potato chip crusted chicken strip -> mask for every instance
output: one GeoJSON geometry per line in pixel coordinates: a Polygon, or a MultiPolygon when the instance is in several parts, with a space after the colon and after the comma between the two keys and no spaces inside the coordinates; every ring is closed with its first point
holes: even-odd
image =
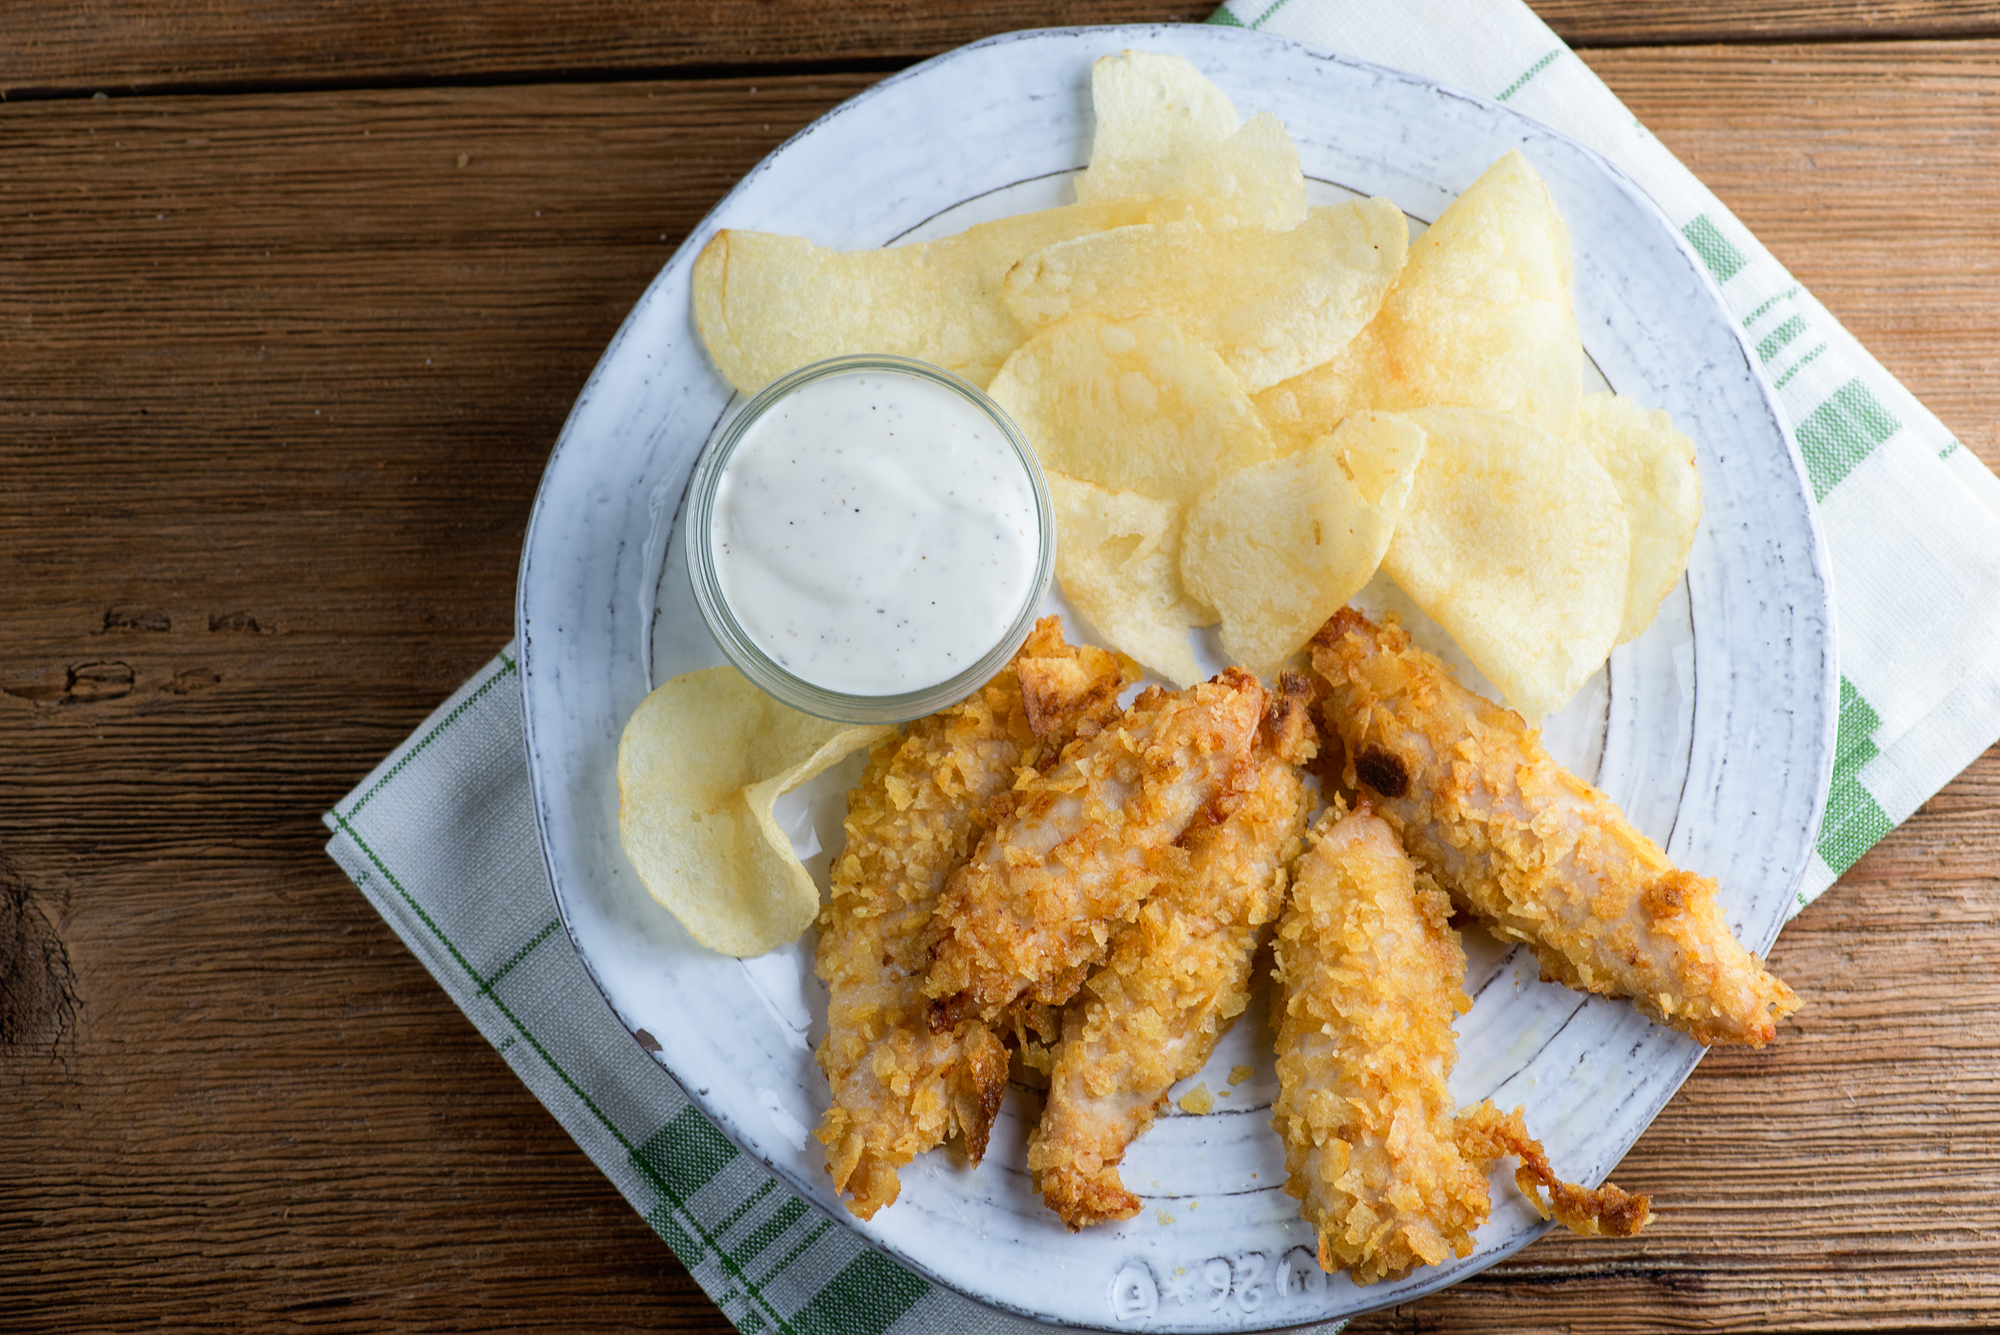
{"type": "Polygon", "coordinates": [[[1553,762],[1523,719],[1464,688],[1437,658],[1412,648],[1400,626],[1376,627],[1352,609],[1342,609],[1315,635],[1310,655],[1329,686],[1323,717],[1345,745],[1348,785],[1377,796],[1376,806],[1410,851],[1457,899],[1504,937],[1530,944],[1546,977],[1576,989],[1628,999],[1645,1015],[1703,1042],[1767,1044],[1799,999],[1731,935],[1717,902],[1715,880],[1680,870],[1609,799],[1553,762]]]}
{"type": "Polygon", "coordinates": [[[1461,1155],[1446,1081],[1456,1055],[1451,1022],[1468,1004],[1462,988],[1465,957],[1449,924],[1450,902],[1433,885],[1421,882],[1387,824],[1362,809],[1342,817],[1337,809],[1322,817],[1294,871],[1291,901],[1276,933],[1278,1095],[1273,1123],[1286,1147],[1289,1193],[1301,1200],[1301,1214],[1318,1234],[1322,1269],[1345,1268],[1357,1285],[1395,1276],[1472,1250],[1472,1233],[1491,1211],[1486,1177],[1461,1155]]]}
{"type": "Polygon", "coordinates": [[[864,1219],[897,1197],[899,1168],[959,1131],[977,1163],[1006,1086],[1008,1057],[998,1036],[977,1020],[933,1033],[921,985],[930,959],[924,936],[942,886],[1008,803],[1020,769],[1052,758],[1055,746],[1115,715],[1122,672],[1108,652],[1065,645],[1054,617],[1040,623],[1011,667],[966,701],[915,723],[876,749],[863,780],[849,795],[846,848],[831,869],[832,897],[821,917],[816,969],[829,986],[828,1032],[817,1053],[834,1098],[818,1132],[837,1191],[851,1191],[850,1211],[864,1219]]]}
{"type": "Polygon", "coordinates": [[[1452,1021],[1471,1005],[1463,990],[1465,956],[1449,920],[1449,898],[1406,856],[1391,827],[1363,805],[1350,814],[1330,811],[1310,836],[1311,847],[1295,868],[1292,900],[1278,928],[1276,1020],[1280,1089],[1273,1122],[1286,1146],[1289,1193],[1301,1200],[1301,1215],[1316,1229],[1322,1269],[1346,1269],[1357,1285],[1401,1277],[1416,1267],[1471,1253],[1474,1231],[1491,1213],[1487,1166],[1507,1154],[1524,1158],[1515,1180],[1541,1210],[1580,1232],[1634,1233],[1651,1217],[1647,1201],[1608,1185],[1593,1192],[1556,1180],[1540,1145],[1525,1130],[1520,1109],[1503,1116],[1487,1101],[1454,1116],[1446,1084],[1456,1056],[1452,1021]],[[1550,1189],[1553,1205],[1544,1205],[1537,1186],[1550,1189]]]}
{"type": "Polygon", "coordinates": [[[1312,800],[1298,769],[1315,753],[1317,740],[1310,717],[1311,687],[1303,677],[1285,673],[1259,729],[1253,756],[1255,777],[1217,825],[1199,817],[1179,841],[1187,865],[1171,869],[1134,922],[1115,937],[1109,957],[1066,1012],[1064,1037],[1055,1050],[1049,1095],[1027,1157],[1046,1202],[1070,1228],[1136,1215],[1142,1202],[1124,1188],[1116,1167],[1130,1144],[1150,1126],[1173,1084],[1199,1069],[1248,1003],[1253,958],[1282,905],[1287,867],[1298,852],[1312,800]]]}
{"type": "Polygon", "coordinates": [[[1067,748],[1057,766],[1020,784],[1013,808],[947,885],[934,920],[936,946],[927,985],[933,1025],[946,1029],[971,1016],[990,1023],[1020,997],[1055,1006],[1069,1001],[1092,966],[1104,959],[1113,930],[1132,919],[1159,882],[1165,855],[1193,819],[1240,788],[1248,777],[1250,745],[1264,710],[1265,692],[1255,676],[1230,668],[1213,680],[1176,693],[1149,687],[1114,723],[1067,748]]]}

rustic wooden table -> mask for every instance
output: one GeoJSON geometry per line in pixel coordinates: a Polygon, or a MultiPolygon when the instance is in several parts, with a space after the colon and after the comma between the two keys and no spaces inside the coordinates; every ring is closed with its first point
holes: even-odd
{"type": "MultiPolygon", "coordinates": [[[[510,634],[518,544],[545,457],[572,399],[625,311],[696,219],[765,152],[831,105],[909,62],[993,32],[1043,24],[1201,18],[1206,2],[718,0],[698,6],[579,0],[445,7],[404,0],[279,5],[241,0],[0,1],[0,984],[0,1328],[17,1331],[729,1328],[709,1302],[324,856],[319,815],[510,634]]],[[[1551,1238],[1448,1293],[1358,1322],[1356,1330],[1979,1329],[2000,1321],[2000,751],[1991,749],[1784,933],[1773,962],[1808,1001],[1773,1049],[1711,1055],[1617,1174],[1661,1203],[1659,1223],[1629,1243],[1551,1238]]],[[[1999,464],[2000,16],[1971,0],[1727,0],[1627,8],[1545,0],[1540,11],[1811,289],[1989,465],[1999,464]]]]}

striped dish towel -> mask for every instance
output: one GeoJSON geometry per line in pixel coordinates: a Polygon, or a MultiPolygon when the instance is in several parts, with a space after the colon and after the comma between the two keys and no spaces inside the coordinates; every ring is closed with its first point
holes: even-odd
{"type": "MultiPolygon", "coordinates": [[[[1435,78],[1505,102],[1597,148],[1647,189],[1707,264],[1757,350],[1790,418],[1818,500],[1834,569],[1843,704],[1831,799],[1801,908],[2000,734],[2000,483],[1826,313],[1519,0],[1233,0],[1210,21],[1265,30],[1435,78]]],[[[800,1200],[726,1140],[615,1021],[578,964],[555,914],[531,816],[516,660],[511,647],[481,671],[327,815],[330,853],[506,1060],[742,1330],[857,1335],[1027,1332],[1037,1326],[987,1310],[912,1275],[800,1200]]]]}

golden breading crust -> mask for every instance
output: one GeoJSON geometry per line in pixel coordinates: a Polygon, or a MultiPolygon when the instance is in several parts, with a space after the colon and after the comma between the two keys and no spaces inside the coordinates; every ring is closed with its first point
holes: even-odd
{"type": "Polygon", "coordinates": [[[933,920],[936,945],[926,990],[934,1000],[931,1023],[942,1031],[972,1017],[990,1023],[1022,996],[1049,1005],[1064,1005],[1107,951],[1116,926],[1131,921],[1159,881],[1167,853],[1194,818],[1242,787],[1250,774],[1249,749],[1265,705],[1265,691],[1253,675],[1230,668],[1213,680],[1174,694],[1150,687],[1116,721],[1065,750],[1057,766],[1020,784],[1012,810],[948,882],[933,920]]]}
{"type": "Polygon", "coordinates": [[[1532,945],[1545,977],[1584,991],[1626,998],[1648,1017],[1708,1042],[1762,1045],[1776,1036],[1776,1021],[1798,1008],[1798,997],[1733,938],[1717,904],[1715,880],[1676,869],[1609,799],[1553,762],[1523,719],[1464,688],[1438,659],[1410,647],[1407,634],[1393,624],[1378,629],[1353,609],[1341,609],[1316,635],[1310,648],[1314,667],[1327,681],[1324,721],[1345,746],[1345,783],[1369,795],[1412,853],[1461,903],[1504,937],[1532,945]]]}
{"type": "Polygon", "coordinates": [[[1297,768],[1310,758],[1317,743],[1310,719],[1311,686],[1288,672],[1273,697],[1253,753],[1257,777],[1233,804],[1220,824],[1197,818],[1179,842],[1186,862],[1175,861],[1135,921],[1116,936],[1109,957],[1065,1014],[1063,1039],[1055,1050],[1049,1095],[1027,1157],[1045,1201],[1073,1231],[1087,1224],[1132,1217],[1142,1204],[1124,1188],[1116,1167],[1129,1144],[1150,1127],[1172,1084],[1199,1069],[1248,1002],[1252,961],[1283,901],[1287,867],[1298,852],[1312,799],[1297,768]]]}
{"type": "Polygon", "coordinates": [[[1121,669],[1103,650],[1066,646],[1054,617],[1037,626],[1013,666],[963,703],[921,720],[876,748],[861,783],[849,794],[846,848],[832,866],[832,898],[821,915],[816,968],[829,987],[828,1033],[817,1054],[834,1096],[818,1132],[837,1191],[852,1191],[851,1212],[864,1219],[897,1197],[899,1167],[958,1131],[976,1164],[1005,1089],[1009,1061],[1002,1042],[986,1025],[973,1021],[933,1033],[921,985],[930,960],[925,935],[942,885],[1009,805],[1017,778],[1078,732],[1093,730],[1115,711],[1121,669]],[[1038,703],[1032,712],[1024,699],[1024,680],[1038,703]],[[1049,735],[1037,736],[1036,717],[1049,735]]]}
{"type": "Polygon", "coordinates": [[[1276,949],[1279,1095],[1273,1121],[1286,1145],[1289,1191],[1319,1236],[1319,1263],[1325,1270],[1346,1269],[1356,1284],[1367,1284],[1472,1251],[1474,1231],[1490,1214],[1487,1166],[1508,1154],[1524,1160],[1515,1181],[1541,1212],[1580,1232],[1630,1236],[1652,1218],[1648,1202],[1608,1184],[1592,1192],[1560,1181],[1523,1123],[1521,1108],[1503,1116],[1488,1100],[1454,1116],[1446,1085],[1457,1054],[1451,1021],[1471,1005],[1463,990],[1465,960],[1445,896],[1403,851],[1393,830],[1364,803],[1349,815],[1336,808],[1322,818],[1294,872],[1293,899],[1280,924],[1276,949]]]}

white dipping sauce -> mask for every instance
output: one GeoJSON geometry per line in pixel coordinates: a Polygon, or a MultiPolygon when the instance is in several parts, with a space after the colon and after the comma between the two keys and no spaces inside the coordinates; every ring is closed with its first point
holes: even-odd
{"type": "Polygon", "coordinates": [[[811,381],[772,406],[748,428],[722,469],[710,528],[715,571],[730,610],[750,639],[785,670],[823,689],[854,695],[893,695],[937,685],[969,669],[1005,635],[1034,591],[1040,537],[1034,489],[1026,469],[1003,433],[979,408],[944,386],[912,375],[867,370],[811,381]]]}

